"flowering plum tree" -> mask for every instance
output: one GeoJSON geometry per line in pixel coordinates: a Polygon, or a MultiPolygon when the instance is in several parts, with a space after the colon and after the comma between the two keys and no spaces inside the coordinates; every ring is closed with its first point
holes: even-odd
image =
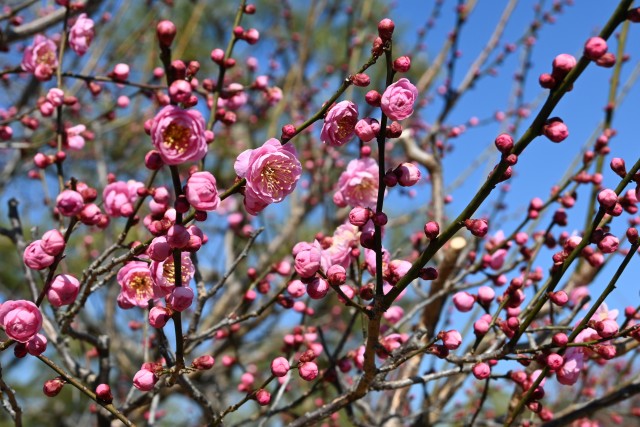
{"type": "Polygon", "coordinates": [[[245,2],[105,2],[98,0],[23,1],[3,6],[0,17],[1,81],[0,116],[2,213],[0,227],[5,268],[0,273],[0,386],[4,419],[20,425],[50,425],[53,417],[83,425],[327,425],[448,425],[561,426],[632,425],[640,416],[640,371],[636,357],[640,338],[638,276],[640,169],[633,117],[622,106],[640,70],[627,70],[639,47],[628,37],[640,15],[632,0],[590,5],[595,33],[574,16],[584,12],[571,1],[537,2],[530,11],[511,0],[485,8],[474,1],[397,2],[393,7],[382,1],[245,2]],[[559,42],[540,49],[555,20],[577,20],[563,53],[559,42]],[[477,33],[489,37],[472,62],[462,49],[475,14],[479,14],[477,33]],[[493,78],[515,73],[513,90],[493,78]],[[594,105],[598,87],[603,88],[604,115],[594,105]],[[420,22],[407,10],[420,9],[420,22]]]}

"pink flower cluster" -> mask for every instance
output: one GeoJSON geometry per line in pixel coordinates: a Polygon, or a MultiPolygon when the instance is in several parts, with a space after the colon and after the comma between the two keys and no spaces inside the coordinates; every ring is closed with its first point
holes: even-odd
{"type": "Polygon", "coordinates": [[[138,190],[144,188],[144,184],[133,180],[126,181],[118,181],[108,184],[103,191],[103,198],[104,208],[107,214],[112,217],[127,217],[133,213],[134,209],[134,204],[138,196],[138,190]]]}
{"type": "Polygon", "coordinates": [[[95,35],[94,28],[94,21],[88,17],[84,12],[77,17],[76,21],[69,31],[69,44],[74,52],[79,55],[84,55],[87,51],[95,35]]]}
{"type": "Polygon", "coordinates": [[[55,257],[64,251],[66,244],[64,237],[58,230],[53,229],[46,232],[39,241],[37,240],[28,245],[23,254],[23,260],[26,266],[32,269],[41,270],[46,268],[53,264],[55,257]]]}
{"type": "Polygon", "coordinates": [[[296,184],[301,175],[302,169],[295,148],[291,144],[281,145],[276,138],[270,138],[260,148],[247,150],[239,155],[234,165],[234,169],[239,177],[246,179],[244,203],[246,209],[251,215],[256,215],[272,203],[280,202],[295,189],[296,184]]]}
{"type": "Polygon", "coordinates": [[[375,208],[378,194],[378,177],[379,171],[378,164],[373,158],[365,157],[350,161],[346,169],[339,178],[338,183],[338,188],[333,197],[334,202],[337,206],[342,207],[346,206],[375,208]]]}

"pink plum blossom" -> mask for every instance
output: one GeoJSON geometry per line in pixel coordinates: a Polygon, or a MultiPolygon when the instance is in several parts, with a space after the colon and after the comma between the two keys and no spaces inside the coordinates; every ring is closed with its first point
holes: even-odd
{"type": "Polygon", "coordinates": [[[56,206],[60,214],[64,216],[74,216],[80,213],[84,206],[84,201],[82,195],[76,191],[70,190],[65,190],[60,193],[56,199],[56,206]]]}
{"type": "MultiPolygon", "coordinates": [[[[367,157],[351,160],[347,166],[347,168],[340,176],[338,182],[338,188],[336,192],[342,202],[338,204],[339,206],[366,207],[373,208],[376,204],[378,189],[378,165],[375,160],[367,157]]],[[[337,200],[334,195],[334,202],[337,200]]]]}
{"type": "Polygon", "coordinates": [[[46,81],[50,79],[58,66],[57,51],[56,45],[53,41],[42,35],[38,34],[31,45],[25,48],[21,65],[22,69],[33,74],[39,81],[46,81]]]}
{"type": "Polygon", "coordinates": [[[176,165],[191,161],[201,160],[207,153],[207,144],[205,136],[205,122],[200,112],[196,110],[185,110],[177,106],[169,105],[158,112],[151,122],[150,133],[153,144],[160,154],[163,161],[169,165],[176,165]]]}
{"type": "Polygon", "coordinates": [[[152,390],[155,384],[159,380],[155,373],[149,370],[145,369],[140,369],[134,376],[133,381],[133,385],[138,389],[142,391],[148,391],[152,390]]]}
{"type": "MultiPolygon", "coordinates": [[[[169,295],[173,290],[175,286],[175,269],[173,257],[172,256],[161,262],[153,261],[149,267],[154,287],[154,291],[156,295],[163,296],[169,295]]],[[[181,270],[182,286],[187,286],[194,274],[195,268],[188,253],[182,251],[181,258],[181,270]]]]}
{"type": "Polygon", "coordinates": [[[77,151],[82,149],[85,144],[85,139],[81,134],[86,131],[86,126],[81,124],[74,126],[66,129],[66,143],[69,149],[77,151]]]}
{"type": "Polygon", "coordinates": [[[331,108],[325,117],[320,137],[323,142],[336,147],[344,145],[351,140],[355,132],[355,128],[358,121],[358,109],[357,105],[350,101],[342,101],[331,108]]]}
{"type": "Polygon", "coordinates": [[[43,319],[40,310],[33,302],[24,300],[8,300],[0,305],[0,326],[3,326],[8,337],[19,342],[26,343],[36,335],[41,328],[43,319]]]}
{"type": "Polygon", "coordinates": [[[413,108],[417,98],[418,94],[416,87],[406,78],[402,78],[393,84],[387,87],[387,88],[382,95],[381,102],[381,109],[386,116],[392,120],[403,120],[409,117],[413,114],[413,108]]]}
{"type": "Polygon", "coordinates": [[[234,169],[239,177],[246,179],[245,200],[244,198],[245,207],[250,214],[255,215],[264,209],[268,204],[280,202],[295,189],[296,184],[300,177],[302,169],[294,146],[290,144],[282,145],[276,138],[271,138],[258,148],[245,151],[239,155],[234,165],[234,169]]]}
{"type": "Polygon", "coordinates": [[[88,17],[84,12],[77,17],[76,21],[69,31],[69,44],[74,52],[79,55],[84,55],[87,51],[95,35],[94,28],[94,21],[88,17]]]}
{"type": "Polygon", "coordinates": [[[372,118],[367,117],[358,121],[355,126],[355,132],[358,137],[364,142],[368,142],[374,139],[377,135],[380,130],[380,125],[378,121],[372,118]]]}
{"type": "Polygon", "coordinates": [[[120,295],[120,300],[126,301],[127,305],[132,307],[137,306],[143,308],[147,308],[149,299],[158,299],[159,297],[155,292],[148,263],[140,261],[131,261],[123,266],[117,273],[117,281],[121,288],[120,295]]]}
{"type": "Polygon", "coordinates": [[[43,242],[40,240],[36,240],[27,246],[23,254],[23,260],[26,266],[32,269],[39,270],[45,269],[51,265],[55,261],[55,256],[48,254],[43,248],[41,244],[43,242]]]}
{"type": "Polygon", "coordinates": [[[196,172],[189,177],[185,190],[185,194],[188,201],[195,209],[207,211],[212,211],[216,210],[220,203],[220,199],[218,195],[218,191],[216,185],[216,178],[210,173],[205,171],[203,172],[196,172]]]}
{"type": "Polygon", "coordinates": [[[47,292],[47,296],[52,306],[59,307],[73,303],[77,298],[80,288],[80,283],[76,278],[68,274],[59,274],[53,280],[47,292]]]}
{"type": "Polygon", "coordinates": [[[138,197],[137,190],[144,187],[143,183],[131,180],[127,182],[118,181],[108,184],[103,191],[103,197],[104,209],[108,215],[114,217],[121,216],[126,217],[132,214],[134,209],[134,203],[138,197]]]}

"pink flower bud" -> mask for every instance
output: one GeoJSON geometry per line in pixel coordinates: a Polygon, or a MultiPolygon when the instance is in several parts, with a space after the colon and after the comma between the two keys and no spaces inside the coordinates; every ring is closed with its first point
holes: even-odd
{"type": "Polygon", "coordinates": [[[618,197],[617,193],[613,190],[609,189],[604,189],[598,193],[597,197],[598,201],[604,208],[609,209],[615,206],[618,201],[618,197]]]}
{"type": "Polygon", "coordinates": [[[565,291],[560,291],[552,292],[547,295],[549,295],[549,299],[555,304],[559,306],[563,306],[568,302],[569,298],[565,291]]]}
{"type": "Polygon", "coordinates": [[[381,104],[381,99],[382,95],[378,92],[374,90],[370,90],[365,96],[365,101],[370,105],[374,107],[379,107],[381,104]]]}
{"type": "Polygon", "coordinates": [[[59,255],[65,248],[66,244],[64,240],[64,236],[56,229],[52,229],[44,233],[40,242],[40,247],[41,245],[43,251],[50,255],[55,256],[59,255]]]}
{"type": "Polygon", "coordinates": [[[564,363],[564,358],[560,355],[556,353],[550,353],[546,358],[546,362],[548,367],[553,371],[555,371],[561,367],[564,363]]]}
{"type": "Polygon", "coordinates": [[[395,28],[394,22],[391,19],[385,18],[379,22],[378,27],[378,33],[380,38],[384,41],[391,39],[393,33],[395,28]]]}
{"type": "Polygon", "coordinates": [[[552,75],[558,80],[561,80],[565,76],[575,67],[577,63],[576,59],[572,55],[566,54],[559,54],[554,60],[552,65],[553,67],[552,75]]]}
{"type": "Polygon", "coordinates": [[[360,227],[364,226],[371,218],[372,214],[371,210],[368,208],[359,207],[355,207],[350,211],[349,216],[349,221],[352,225],[360,227]]]}
{"type": "Polygon", "coordinates": [[[487,234],[488,230],[488,224],[487,220],[483,219],[467,219],[464,224],[467,229],[476,237],[483,237],[487,234]]]}
{"type": "Polygon", "coordinates": [[[46,381],[43,386],[43,393],[49,397],[53,397],[60,393],[65,383],[65,382],[60,376],[51,380],[46,381]]]}
{"type": "Polygon", "coordinates": [[[438,235],[440,230],[439,228],[439,224],[437,222],[433,221],[428,221],[424,226],[424,232],[426,237],[431,240],[435,239],[438,235]]]}
{"type": "Polygon", "coordinates": [[[491,287],[487,286],[483,286],[478,289],[478,301],[483,304],[489,304],[494,299],[495,295],[495,291],[491,287]]]}
{"type": "Polygon", "coordinates": [[[160,44],[165,47],[169,47],[172,43],[176,35],[177,30],[175,24],[168,20],[163,20],[158,23],[156,29],[157,36],[160,44]]]}
{"type": "Polygon", "coordinates": [[[324,298],[327,294],[330,288],[328,284],[324,279],[315,277],[312,281],[307,284],[306,291],[310,298],[315,299],[320,299],[324,298]]]}
{"type": "Polygon", "coordinates": [[[611,169],[619,176],[623,178],[626,174],[627,173],[626,168],[625,161],[621,158],[616,158],[618,157],[611,159],[610,165],[611,169]]]}
{"type": "Polygon", "coordinates": [[[584,55],[588,58],[595,61],[602,57],[607,51],[607,42],[603,38],[599,37],[592,37],[587,40],[584,49],[584,55]]]}
{"type": "Polygon", "coordinates": [[[150,310],[148,315],[149,323],[152,327],[157,328],[163,328],[169,320],[171,318],[172,312],[169,308],[159,306],[155,306],[150,310]]]}
{"type": "Polygon", "coordinates": [[[617,334],[619,330],[619,327],[616,321],[612,319],[606,319],[595,323],[595,328],[598,334],[603,338],[610,338],[617,334]]]}
{"type": "Polygon", "coordinates": [[[557,83],[556,79],[550,74],[546,73],[542,73],[539,77],[539,83],[542,88],[548,89],[552,89],[556,87],[557,83]]]}
{"type": "Polygon", "coordinates": [[[632,227],[629,227],[626,232],[626,236],[628,240],[631,244],[636,244],[638,241],[639,235],[638,230],[632,227]]]}
{"type": "Polygon", "coordinates": [[[169,93],[171,100],[175,102],[179,102],[183,103],[188,101],[192,93],[192,88],[190,83],[185,80],[179,79],[172,82],[169,88],[169,93]]]}
{"type": "Polygon", "coordinates": [[[405,72],[409,71],[411,65],[411,61],[410,57],[406,56],[402,56],[394,60],[393,65],[393,69],[397,72],[405,72]]]}
{"type": "Polygon", "coordinates": [[[159,152],[155,150],[150,150],[145,156],[145,167],[150,170],[158,170],[162,167],[164,163],[161,156],[159,152]]]}
{"type": "Polygon", "coordinates": [[[73,276],[66,274],[59,274],[53,280],[47,292],[47,296],[52,306],[59,307],[73,303],[77,297],[80,287],[79,281],[73,276]]]}
{"type": "Polygon", "coordinates": [[[152,390],[155,384],[159,380],[155,373],[149,370],[145,369],[140,369],[135,375],[133,379],[133,385],[139,390],[144,392],[152,390]]]}
{"type": "Polygon", "coordinates": [[[106,403],[110,403],[113,401],[113,397],[111,391],[110,386],[106,384],[99,384],[96,388],[96,397],[101,400],[101,401],[106,403]]]}
{"type": "Polygon", "coordinates": [[[444,346],[449,350],[455,350],[461,345],[462,339],[461,335],[458,331],[454,330],[439,333],[439,338],[442,339],[444,346]]]}
{"type": "Polygon", "coordinates": [[[481,362],[473,366],[472,370],[473,374],[477,379],[481,380],[485,379],[489,377],[491,373],[491,369],[489,365],[487,363],[481,362]]]}
{"type": "Polygon", "coordinates": [[[147,254],[152,260],[156,261],[161,262],[165,260],[170,256],[172,252],[171,247],[167,241],[166,236],[159,236],[154,238],[148,248],[147,254]]]}
{"type": "Polygon", "coordinates": [[[171,293],[166,297],[166,301],[171,308],[176,311],[181,312],[185,310],[190,307],[193,301],[194,293],[190,287],[182,286],[180,287],[175,287],[171,293]]]}
{"type": "Polygon", "coordinates": [[[553,335],[552,340],[553,344],[559,347],[561,347],[565,346],[568,342],[568,338],[566,334],[564,333],[557,333],[553,335]]]}
{"type": "Polygon", "coordinates": [[[44,269],[50,266],[55,261],[55,257],[45,252],[41,244],[42,240],[36,240],[27,246],[23,254],[23,260],[25,265],[31,269],[40,270],[44,269]]]}
{"type": "Polygon", "coordinates": [[[556,117],[557,118],[552,118],[547,121],[543,128],[543,133],[547,138],[553,142],[558,143],[562,141],[567,138],[569,134],[567,126],[562,122],[562,120],[556,117]]]}
{"type": "Polygon", "coordinates": [[[195,369],[202,370],[206,370],[211,369],[214,365],[215,361],[213,357],[209,355],[203,355],[193,360],[192,365],[195,369]]]}
{"type": "Polygon", "coordinates": [[[288,293],[294,298],[297,298],[303,296],[306,292],[306,287],[304,283],[303,283],[299,280],[294,280],[289,283],[289,284],[287,288],[288,293]]]}
{"type": "Polygon", "coordinates": [[[299,374],[302,379],[306,381],[311,381],[315,379],[318,375],[318,366],[313,362],[305,362],[300,365],[298,369],[299,369],[299,374]]]}
{"type": "Polygon", "coordinates": [[[81,194],[75,191],[71,190],[65,190],[60,193],[56,199],[56,206],[60,214],[64,216],[74,216],[80,213],[84,205],[84,201],[81,194]]]}
{"type": "Polygon", "coordinates": [[[355,126],[355,132],[358,137],[364,142],[368,142],[374,139],[378,134],[380,130],[380,126],[377,120],[370,118],[365,118],[358,121],[355,126]]]}
{"type": "Polygon", "coordinates": [[[309,278],[314,276],[321,266],[321,253],[319,248],[315,246],[309,245],[308,248],[299,252],[295,256],[295,264],[294,264],[296,272],[303,278],[309,278]]]}
{"type": "Polygon", "coordinates": [[[128,79],[129,75],[130,69],[129,65],[123,63],[115,64],[112,74],[114,78],[114,79],[123,81],[128,79]]]}
{"type": "Polygon", "coordinates": [[[618,249],[619,243],[619,239],[612,235],[607,233],[597,244],[598,248],[605,254],[610,253],[615,253],[618,249]]]}
{"type": "Polygon", "coordinates": [[[252,28],[247,30],[247,31],[243,33],[243,37],[248,44],[252,45],[256,44],[259,40],[259,32],[256,28],[252,28]]]}
{"type": "Polygon", "coordinates": [[[43,335],[38,333],[33,337],[26,342],[26,349],[29,354],[34,356],[38,356],[43,353],[46,349],[47,345],[47,338],[43,335]]]}
{"type": "Polygon", "coordinates": [[[456,293],[453,297],[453,302],[457,310],[461,312],[467,312],[472,309],[475,302],[475,298],[467,292],[463,291],[456,293]]]}
{"type": "Polygon", "coordinates": [[[288,372],[290,368],[289,362],[286,358],[282,357],[276,357],[271,363],[271,371],[274,376],[279,377],[284,377],[288,372]]]}
{"type": "Polygon", "coordinates": [[[222,64],[224,60],[225,53],[222,49],[216,48],[217,49],[213,49],[210,55],[212,61],[218,64],[222,64]]]}
{"type": "Polygon", "coordinates": [[[509,153],[513,147],[514,143],[513,138],[509,134],[503,133],[498,136],[495,140],[495,145],[501,153],[509,153]]]}
{"type": "Polygon", "coordinates": [[[166,236],[167,242],[172,248],[176,248],[178,249],[183,248],[189,243],[190,235],[186,228],[183,225],[175,224],[169,228],[166,236]]]}
{"type": "Polygon", "coordinates": [[[350,77],[351,81],[355,86],[362,87],[367,87],[370,83],[370,77],[366,74],[362,73],[358,73],[350,77]]]}
{"type": "Polygon", "coordinates": [[[259,389],[256,393],[255,398],[259,405],[264,406],[268,405],[270,403],[271,399],[271,395],[267,390],[263,389],[259,389]]]}
{"type": "Polygon", "coordinates": [[[330,266],[326,273],[328,281],[331,285],[338,286],[343,285],[346,281],[346,271],[344,267],[340,265],[337,264],[330,266]]]}
{"type": "Polygon", "coordinates": [[[608,52],[606,53],[596,60],[596,64],[599,66],[605,67],[606,68],[610,68],[614,66],[616,61],[616,56],[612,53],[608,52]]]}
{"type": "Polygon", "coordinates": [[[412,163],[405,162],[400,165],[395,169],[395,173],[398,178],[398,182],[401,186],[405,187],[409,187],[414,185],[420,180],[421,176],[420,171],[417,166],[412,163]]]}

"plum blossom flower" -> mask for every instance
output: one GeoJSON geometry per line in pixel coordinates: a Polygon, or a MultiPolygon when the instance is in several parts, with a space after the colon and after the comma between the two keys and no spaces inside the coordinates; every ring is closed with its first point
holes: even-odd
{"type": "Polygon", "coordinates": [[[173,105],[168,105],[158,112],[151,122],[150,133],[153,144],[159,152],[162,159],[167,165],[177,165],[189,161],[200,161],[207,153],[207,144],[205,136],[205,123],[201,113],[196,110],[185,110],[173,105]]]}
{"type": "Polygon", "coordinates": [[[121,288],[121,291],[118,300],[125,303],[124,306],[129,308],[135,306],[143,308],[147,308],[149,299],[157,299],[160,297],[156,294],[151,277],[151,272],[147,263],[140,261],[133,261],[124,265],[117,273],[117,281],[121,288]]]}
{"type": "Polygon", "coordinates": [[[85,144],[85,140],[81,133],[86,132],[86,126],[81,124],[66,129],[66,143],[69,149],[78,151],[82,149],[85,144]]]}
{"type": "Polygon", "coordinates": [[[378,190],[378,176],[379,170],[377,162],[374,159],[368,158],[361,158],[350,161],[346,169],[341,175],[338,181],[338,189],[334,197],[334,201],[339,206],[365,207],[374,208],[376,203],[378,190]]]}
{"type": "Polygon", "coordinates": [[[359,240],[359,231],[357,227],[347,222],[339,226],[334,233],[331,242],[331,246],[323,251],[323,254],[330,259],[331,265],[340,265],[345,268],[348,268],[351,262],[351,249],[358,246],[359,240]]]}
{"type": "MultiPolygon", "coordinates": [[[[173,290],[175,286],[175,267],[173,257],[169,257],[163,262],[153,261],[149,267],[154,287],[155,294],[163,297],[169,295],[173,290]]],[[[194,275],[195,269],[188,253],[186,252],[182,252],[181,257],[181,269],[182,285],[186,287],[194,275]]]]}
{"type": "Polygon", "coordinates": [[[579,377],[580,373],[584,366],[584,354],[578,349],[574,347],[569,347],[564,355],[564,363],[561,368],[557,371],[556,376],[559,383],[565,385],[572,385],[576,383],[579,377]]]}
{"type": "Polygon", "coordinates": [[[25,343],[35,336],[41,328],[43,319],[38,307],[33,302],[24,300],[8,300],[0,305],[0,325],[3,326],[8,337],[19,342],[25,343]]]}
{"type": "Polygon", "coordinates": [[[107,185],[104,190],[103,195],[104,208],[108,215],[114,217],[120,216],[127,217],[133,213],[134,203],[138,197],[137,190],[144,187],[143,183],[132,180],[127,181],[129,182],[117,181],[107,185]]]}
{"type": "Polygon", "coordinates": [[[220,199],[218,195],[218,191],[216,185],[216,178],[210,173],[205,171],[203,172],[196,172],[189,177],[185,190],[185,194],[188,201],[195,209],[207,211],[211,211],[216,210],[220,203],[220,199]]]}
{"type": "Polygon", "coordinates": [[[73,303],[77,298],[80,288],[80,284],[77,278],[67,274],[59,274],[54,279],[47,292],[47,296],[52,306],[59,307],[73,303]]]}
{"type": "Polygon", "coordinates": [[[31,45],[25,48],[21,66],[23,70],[32,73],[38,80],[43,81],[50,80],[58,65],[57,53],[57,49],[56,45],[53,41],[42,35],[38,34],[31,45]]]}
{"type": "Polygon", "coordinates": [[[332,146],[341,146],[351,140],[355,132],[355,127],[358,120],[358,109],[357,105],[349,101],[343,101],[333,106],[326,116],[321,132],[321,140],[326,143],[332,146]]]}
{"type": "Polygon", "coordinates": [[[37,270],[41,270],[46,268],[50,266],[55,260],[55,256],[47,253],[42,246],[42,240],[36,240],[27,246],[23,254],[23,261],[27,267],[37,270]]]}
{"type": "Polygon", "coordinates": [[[387,87],[382,96],[381,101],[381,109],[386,116],[392,120],[402,120],[410,117],[413,113],[414,104],[418,96],[417,88],[406,78],[401,78],[395,83],[387,87]]]}
{"type": "Polygon", "coordinates": [[[296,155],[295,147],[288,144],[282,146],[276,138],[270,138],[260,148],[247,150],[239,155],[234,165],[234,169],[239,177],[246,179],[245,197],[244,201],[245,207],[250,214],[256,215],[270,204],[280,202],[295,189],[296,184],[300,177],[302,170],[301,165],[296,155]]]}
{"type": "Polygon", "coordinates": [[[85,13],[79,15],[74,24],[70,29],[69,34],[69,45],[76,54],[80,55],[84,55],[87,51],[95,35],[94,28],[94,21],[88,17],[85,13]]]}

